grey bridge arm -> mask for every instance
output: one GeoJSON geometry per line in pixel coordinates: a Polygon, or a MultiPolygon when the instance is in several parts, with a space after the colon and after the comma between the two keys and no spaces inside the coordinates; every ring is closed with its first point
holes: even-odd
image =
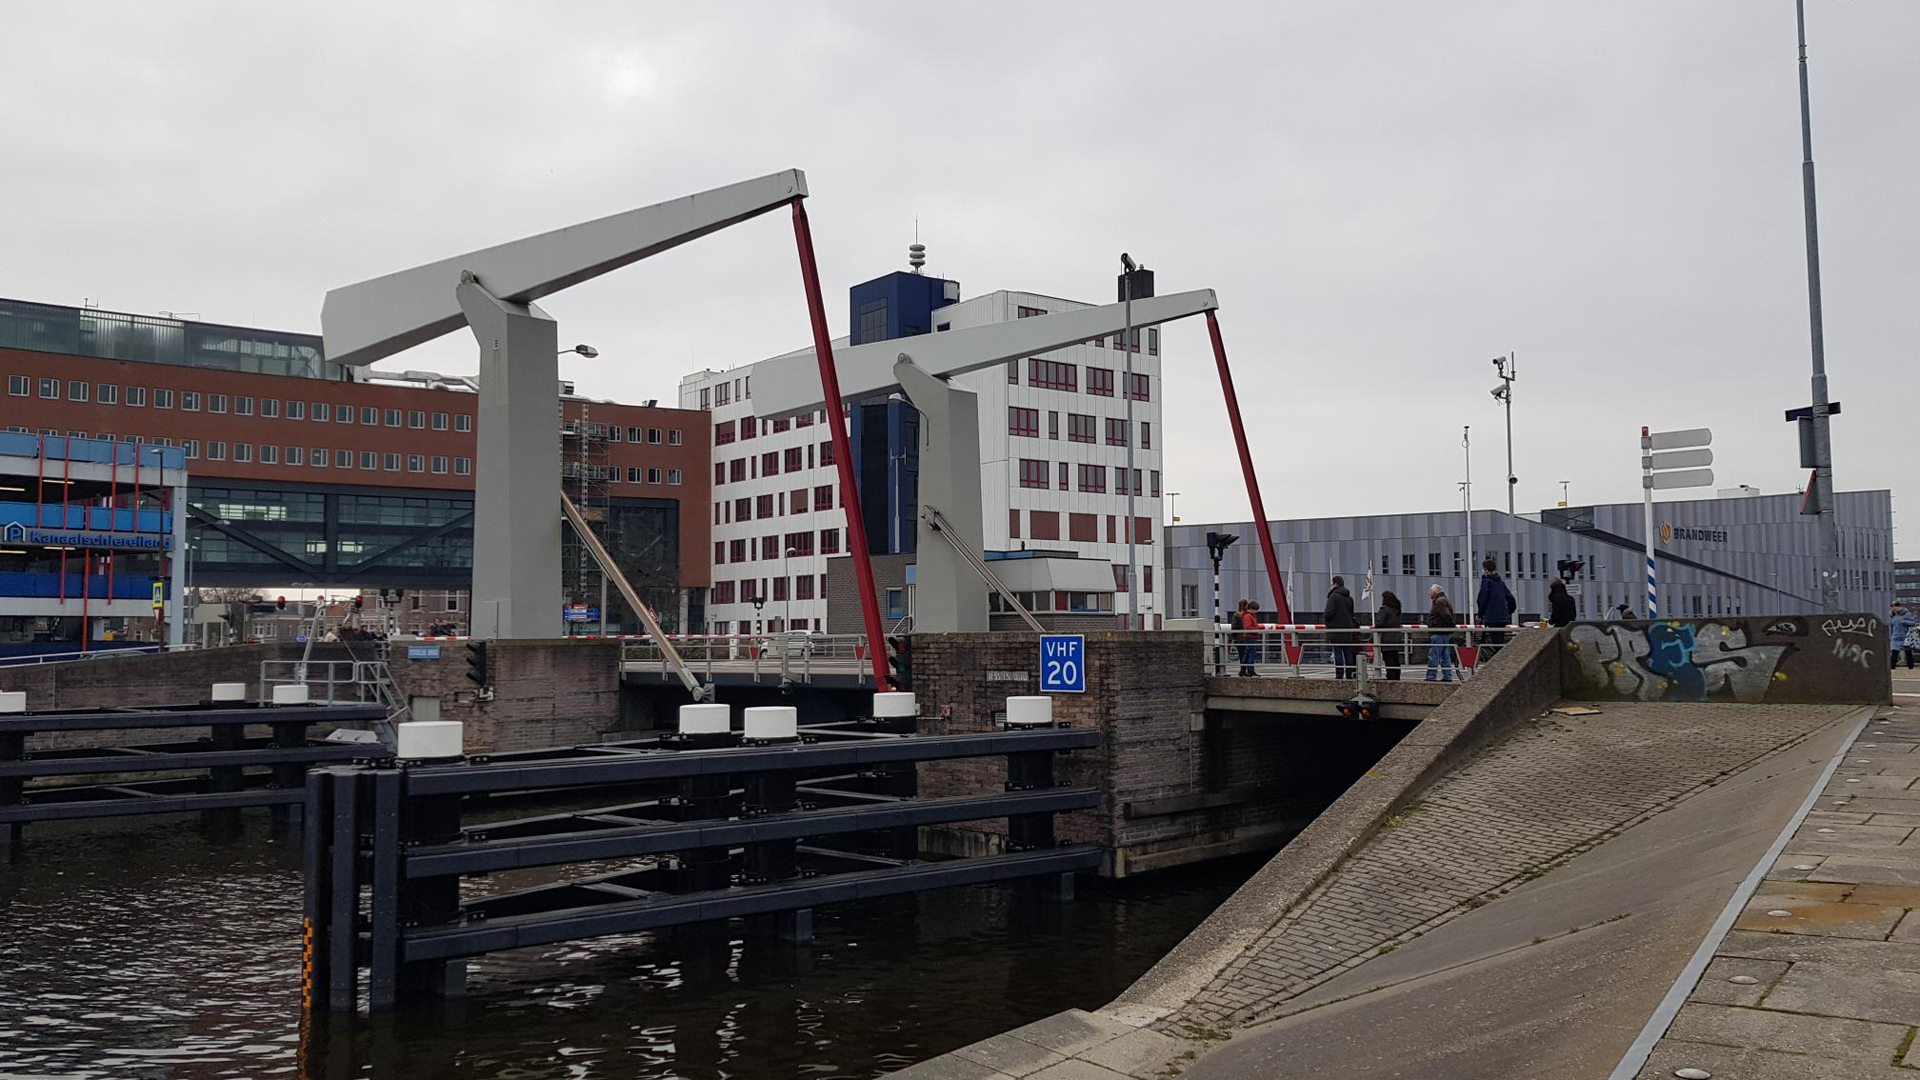
{"type": "MultiPolygon", "coordinates": [[[[1118,303],[900,339],[834,347],[833,354],[842,395],[849,400],[887,393],[898,388],[893,366],[904,349],[926,373],[945,378],[1121,332],[1125,325],[1125,305],[1118,303]]],[[[824,402],[813,349],[759,362],[750,367],[756,416],[776,420],[819,408],[824,402]]],[[[1218,309],[1215,291],[1203,289],[1132,301],[1132,325],[1144,327],[1218,309]]]]}

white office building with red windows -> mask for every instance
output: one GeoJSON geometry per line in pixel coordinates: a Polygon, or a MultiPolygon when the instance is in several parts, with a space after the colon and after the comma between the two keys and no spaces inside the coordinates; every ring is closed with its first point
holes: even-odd
{"type": "MultiPolygon", "coordinates": [[[[989,551],[1054,550],[1111,564],[1113,593],[1063,592],[1040,605],[1062,614],[1122,614],[1128,610],[1128,488],[1134,486],[1135,558],[1143,614],[1156,627],[1166,612],[1158,573],[1162,492],[1160,335],[1157,327],[1139,331],[1131,358],[1115,334],[953,379],[978,395],[984,547],[989,551]]],[[[705,616],[712,632],[748,633],[825,627],[827,559],[847,552],[837,470],[823,414],[772,422],[755,416],[750,376],[740,369],[697,372],[681,380],[681,407],[708,411],[712,419],[712,579],[705,616]]],[[[965,328],[1093,305],[1034,293],[1002,290],[963,300],[954,281],[898,271],[850,289],[851,335],[835,344],[855,344],[965,328]]],[[[920,441],[916,410],[895,395],[848,405],[849,435],[871,554],[911,554],[915,542],[920,441]]],[[[883,600],[890,623],[911,613],[911,585],[883,600]]]]}

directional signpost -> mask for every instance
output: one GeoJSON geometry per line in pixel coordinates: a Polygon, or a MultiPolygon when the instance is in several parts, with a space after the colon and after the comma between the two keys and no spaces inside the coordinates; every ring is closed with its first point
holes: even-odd
{"type": "Polygon", "coordinates": [[[1659,613],[1655,551],[1655,536],[1653,510],[1653,491],[1712,486],[1715,476],[1709,467],[1713,460],[1710,429],[1703,428],[1653,433],[1643,426],[1641,438],[1645,519],[1646,598],[1647,619],[1657,618],[1659,613]]]}

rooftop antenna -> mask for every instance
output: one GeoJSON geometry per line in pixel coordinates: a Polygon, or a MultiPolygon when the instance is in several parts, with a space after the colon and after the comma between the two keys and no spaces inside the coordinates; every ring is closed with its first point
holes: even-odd
{"type": "Polygon", "coordinates": [[[912,274],[921,275],[926,259],[925,253],[926,249],[925,245],[919,242],[919,224],[916,216],[914,242],[909,247],[909,261],[912,274]]]}

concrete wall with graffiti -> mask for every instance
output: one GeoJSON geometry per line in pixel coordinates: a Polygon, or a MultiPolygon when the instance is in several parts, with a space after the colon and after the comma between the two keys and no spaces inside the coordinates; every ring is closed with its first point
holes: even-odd
{"type": "Polygon", "coordinates": [[[1562,664],[1563,693],[1568,699],[1595,701],[1686,701],[1768,703],[1883,703],[1891,701],[1887,624],[1875,615],[1852,613],[1831,615],[1697,618],[1572,624],[1560,631],[1568,661],[1562,664]]]}

